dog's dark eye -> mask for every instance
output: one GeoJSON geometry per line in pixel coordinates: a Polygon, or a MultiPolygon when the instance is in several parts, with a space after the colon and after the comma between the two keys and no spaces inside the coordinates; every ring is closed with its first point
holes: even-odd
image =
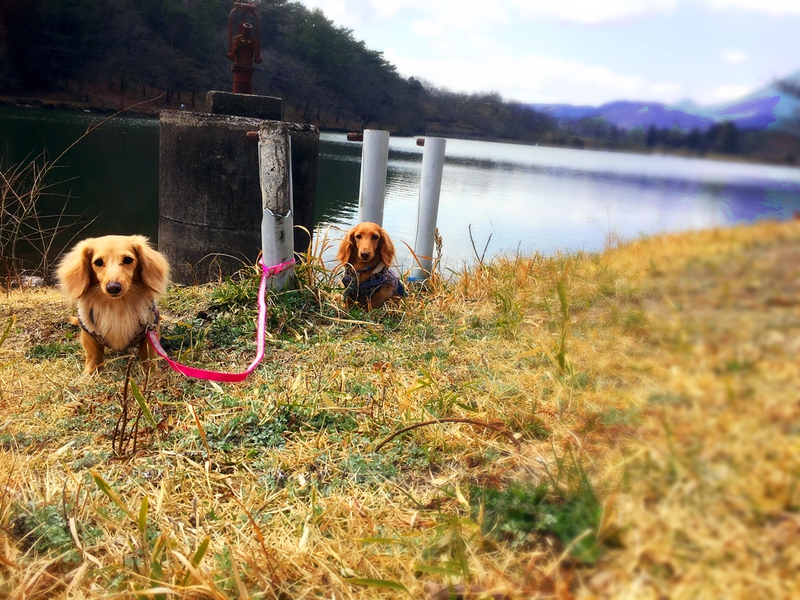
{"type": "Polygon", "coordinates": [[[123,264],[130,264],[133,262],[133,258],[128,256],[127,256],[123,258],[123,264]]]}
{"type": "Polygon", "coordinates": [[[371,239],[374,241],[379,239],[379,236],[377,234],[373,234],[371,239]]]}
{"type": "Polygon", "coordinates": [[[362,235],[360,233],[353,236],[357,239],[361,239],[362,235]]]}
{"type": "Polygon", "coordinates": [[[99,258],[94,261],[94,265],[98,267],[102,267],[104,263],[103,260],[104,259],[99,258]]]}

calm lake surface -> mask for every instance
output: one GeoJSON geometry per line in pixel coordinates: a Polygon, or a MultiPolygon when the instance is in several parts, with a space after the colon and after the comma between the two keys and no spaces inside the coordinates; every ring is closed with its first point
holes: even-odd
{"type": "MultiPolygon", "coordinates": [[[[502,253],[545,253],[602,249],[611,234],[627,239],[644,234],[733,224],[767,218],[785,219],[800,211],[800,168],[670,157],[448,140],[438,218],[445,263],[455,268],[475,261],[476,252],[489,258],[502,253]]],[[[158,226],[158,119],[117,117],[83,139],[62,158],[51,176],[54,191],[69,199],[70,213],[85,215],[84,220],[95,219],[81,236],[139,232],[156,239],[158,226]]],[[[79,137],[99,118],[91,114],[0,106],[0,157],[4,166],[34,157],[46,150],[51,160],[79,137]]],[[[316,214],[317,226],[347,228],[357,221],[361,144],[348,142],[344,134],[323,133],[321,137],[316,214]]],[[[416,145],[416,138],[391,138],[384,225],[395,239],[401,266],[412,267],[410,253],[403,242],[414,247],[422,149],[416,145]]],[[[334,248],[324,255],[332,258],[334,248]]]]}

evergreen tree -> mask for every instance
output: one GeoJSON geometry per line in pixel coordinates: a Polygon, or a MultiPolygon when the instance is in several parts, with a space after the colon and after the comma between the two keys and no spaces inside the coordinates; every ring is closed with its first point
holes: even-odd
{"type": "Polygon", "coordinates": [[[720,152],[726,154],[737,154],[740,150],[739,131],[735,124],[729,121],[727,121],[721,124],[715,143],[715,149],[720,152]]]}
{"type": "Polygon", "coordinates": [[[647,131],[645,138],[645,143],[648,148],[654,148],[658,140],[658,131],[655,124],[651,124],[647,131]]]}

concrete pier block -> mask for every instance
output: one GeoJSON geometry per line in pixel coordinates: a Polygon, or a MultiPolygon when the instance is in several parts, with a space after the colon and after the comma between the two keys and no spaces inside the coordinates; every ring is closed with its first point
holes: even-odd
{"type": "MultiPolygon", "coordinates": [[[[309,246],[315,223],[314,217],[315,213],[318,159],[319,149],[319,131],[316,127],[304,124],[288,123],[291,140],[294,211],[294,223],[307,231],[295,227],[294,234],[294,251],[303,254],[309,246]]],[[[206,97],[206,106],[209,113],[273,121],[282,121],[283,109],[283,102],[281,98],[250,94],[243,94],[221,91],[208,91],[206,97]]]]}
{"type": "MultiPolygon", "coordinates": [[[[194,113],[183,111],[162,111],[160,118],[159,248],[172,264],[174,282],[188,285],[208,282],[233,274],[244,266],[254,264],[261,248],[262,193],[259,180],[258,131],[265,120],[220,114],[194,113]]],[[[295,222],[313,232],[319,133],[316,127],[286,122],[292,149],[292,172],[295,222]]],[[[294,228],[294,251],[305,252],[310,240],[307,233],[294,228]]]]}
{"type": "Polygon", "coordinates": [[[162,111],[160,118],[160,134],[159,249],[171,263],[173,280],[182,284],[206,283],[234,273],[246,265],[253,265],[260,251],[261,199],[257,142],[249,140],[245,133],[258,130],[261,120],[229,116],[191,113],[183,111],[162,111]]]}

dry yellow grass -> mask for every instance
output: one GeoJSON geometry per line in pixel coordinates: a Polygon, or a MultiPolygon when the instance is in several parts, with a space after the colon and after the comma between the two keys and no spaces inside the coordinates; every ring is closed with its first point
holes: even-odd
{"type": "Polygon", "coordinates": [[[607,564],[593,578],[598,596],[638,598],[667,596],[678,598],[791,598],[800,595],[800,552],[795,542],[800,530],[798,479],[800,475],[800,270],[800,223],[795,222],[658,238],[627,246],[609,256],[623,272],[638,273],[628,280],[642,290],[638,295],[648,325],[641,334],[648,336],[662,328],[656,344],[667,347],[652,354],[660,362],[636,388],[649,414],[607,472],[619,471],[622,461],[630,465],[629,491],[616,497],[615,508],[620,523],[628,529],[625,551],[609,553],[607,564]]]}
{"type": "MultiPolygon", "coordinates": [[[[159,364],[148,376],[135,364],[129,375],[143,393],[136,399],[124,358],[98,376],[84,379],[74,331],[66,324],[71,308],[53,289],[13,291],[2,296],[0,337],[9,316],[17,318],[0,350],[0,596],[12,598],[139,596],[310,598],[428,597],[443,588],[473,598],[789,598],[800,594],[799,446],[800,378],[799,221],[673,235],[627,243],[600,254],[503,258],[411,295],[405,305],[365,316],[337,310],[328,273],[307,270],[303,291],[271,299],[269,348],[263,365],[242,385],[221,385],[187,381],[159,364]],[[483,492],[495,490],[508,502],[513,490],[541,485],[547,494],[538,517],[525,495],[522,520],[483,492]],[[505,532],[487,530],[493,507],[506,514],[505,532]],[[443,422],[415,428],[377,446],[402,427],[436,419],[443,422]],[[592,524],[565,534],[559,520],[580,523],[592,524]]],[[[174,319],[165,332],[184,360],[207,367],[239,369],[252,358],[252,281],[243,284],[172,290],[161,306],[174,319]]]]}

